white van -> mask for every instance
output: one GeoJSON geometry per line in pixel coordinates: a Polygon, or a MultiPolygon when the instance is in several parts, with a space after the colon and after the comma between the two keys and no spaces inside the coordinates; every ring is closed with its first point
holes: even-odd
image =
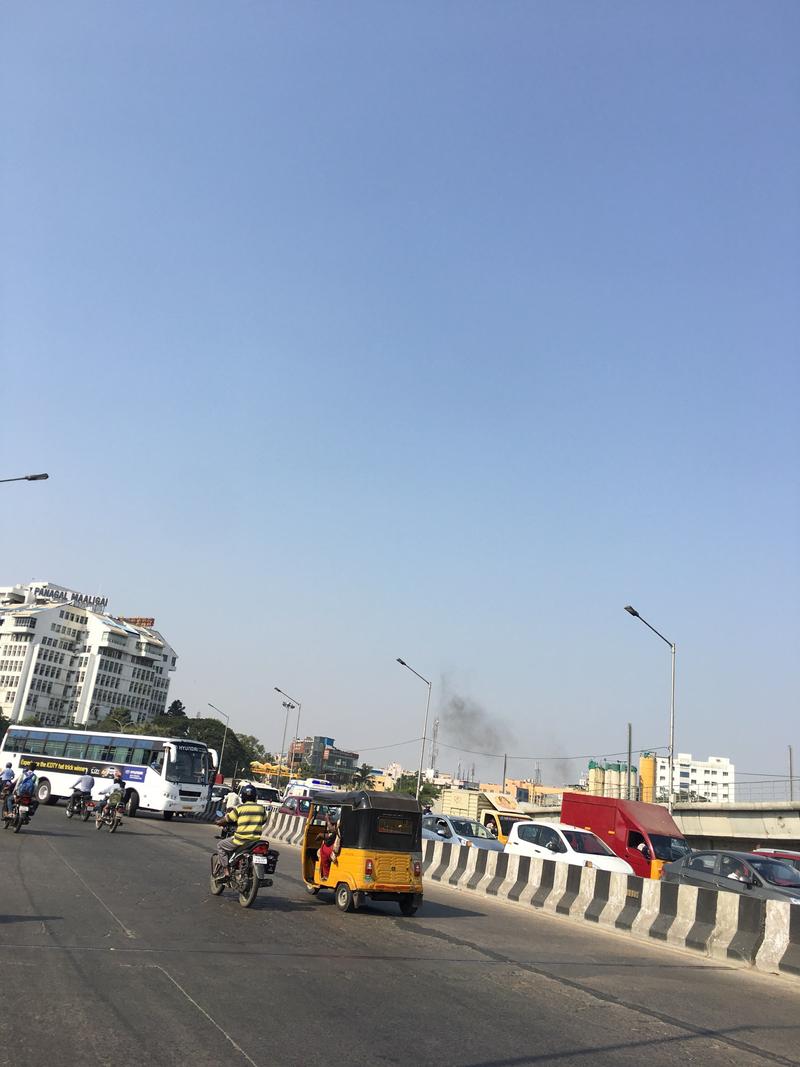
{"type": "Polygon", "coordinates": [[[310,778],[306,779],[293,779],[288,782],[283,795],[283,800],[291,796],[307,797],[320,790],[333,789],[334,787],[330,781],[319,778],[310,778]]]}

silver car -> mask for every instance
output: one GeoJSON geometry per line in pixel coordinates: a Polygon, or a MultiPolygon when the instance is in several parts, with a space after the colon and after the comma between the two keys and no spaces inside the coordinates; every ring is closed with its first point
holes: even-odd
{"type": "Polygon", "coordinates": [[[484,826],[473,819],[464,817],[439,814],[424,815],[422,822],[422,839],[442,841],[458,846],[466,845],[489,851],[503,852],[503,846],[484,826]]]}
{"type": "Polygon", "coordinates": [[[668,883],[688,884],[703,888],[729,891],[764,900],[783,900],[800,906],[800,872],[777,859],[743,852],[714,850],[691,853],[679,860],[664,865],[661,879],[668,883]]]}

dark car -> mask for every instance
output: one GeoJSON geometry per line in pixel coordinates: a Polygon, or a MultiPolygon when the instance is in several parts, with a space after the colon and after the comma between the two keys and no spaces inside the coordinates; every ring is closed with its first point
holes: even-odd
{"type": "Polygon", "coordinates": [[[787,864],[771,857],[742,852],[714,850],[695,852],[664,866],[662,876],[664,882],[693,885],[702,888],[729,891],[761,899],[787,901],[800,906],[800,872],[787,864]]]}

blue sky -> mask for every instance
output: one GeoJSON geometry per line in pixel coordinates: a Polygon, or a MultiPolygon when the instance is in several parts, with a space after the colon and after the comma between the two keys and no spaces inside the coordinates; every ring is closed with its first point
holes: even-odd
{"type": "MultiPolygon", "coordinates": [[[[42,4],[9,7],[0,44],[2,285],[0,446],[4,475],[48,469],[50,482],[5,486],[0,534],[0,583],[41,578],[109,596],[116,612],[153,615],[181,655],[171,691],[196,711],[210,700],[230,712],[234,725],[277,747],[284,722],[275,684],[304,700],[304,727],[363,750],[420,736],[425,688],[393,661],[400,655],[433,680],[434,713],[455,693],[479,703],[515,755],[603,755],[624,748],[626,722],[634,722],[634,748],[667,745],[669,650],[621,610],[629,602],[678,644],[677,749],[731,755],[742,770],[783,772],[788,743],[798,751],[798,373],[800,13],[796,4],[394,3],[42,4]]],[[[440,764],[453,769],[469,744],[451,728],[440,764]]],[[[374,763],[416,759],[414,746],[373,750],[374,763]]],[[[578,763],[542,763],[543,777],[558,781],[578,763]]],[[[497,776],[499,762],[477,758],[479,773],[497,776]]]]}

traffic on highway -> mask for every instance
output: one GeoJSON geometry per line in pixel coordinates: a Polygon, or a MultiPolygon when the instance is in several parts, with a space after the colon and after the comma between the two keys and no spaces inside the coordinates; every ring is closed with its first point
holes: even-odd
{"type": "Polygon", "coordinates": [[[320,863],[305,848],[282,845],[270,888],[242,910],[233,884],[216,897],[209,881],[209,854],[220,845],[215,825],[181,818],[168,822],[140,813],[111,840],[78,817],[68,818],[63,803],[41,804],[23,833],[0,836],[0,961],[4,975],[4,1051],[23,1048],[37,1059],[104,1064],[137,1058],[156,1065],[239,1063],[265,1067],[273,1063],[325,1065],[333,1055],[356,1063],[403,1064],[413,1044],[415,1062],[473,1067],[557,1063],[684,1065],[687,1059],[710,1065],[798,1063],[798,989],[785,981],[591,930],[425,882],[424,905],[411,920],[394,901],[367,893],[354,914],[347,912],[327,885],[312,895],[320,863]]]}

